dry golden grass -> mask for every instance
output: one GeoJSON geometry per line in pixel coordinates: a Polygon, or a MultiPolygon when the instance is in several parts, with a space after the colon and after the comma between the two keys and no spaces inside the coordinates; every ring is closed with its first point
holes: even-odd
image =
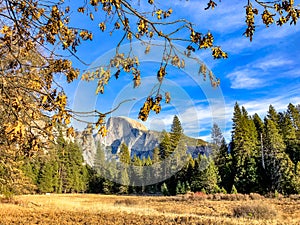
{"type": "Polygon", "coordinates": [[[105,224],[134,224],[138,225],[145,224],[151,224],[155,225],[164,224],[203,224],[228,225],[245,224],[274,225],[272,224],[300,225],[300,200],[286,199],[277,200],[277,199],[242,200],[238,201],[220,200],[221,201],[204,199],[188,198],[186,196],[168,197],[119,196],[74,194],[70,195],[56,195],[38,195],[16,196],[13,203],[0,203],[0,224],[105,224]],[[247,205],[256,206],[263,205],[271,209],[276,212],[271,219],[257,219],[250,216],[237,218],[234,214],[234,209],[246,207],[247,205]]]}

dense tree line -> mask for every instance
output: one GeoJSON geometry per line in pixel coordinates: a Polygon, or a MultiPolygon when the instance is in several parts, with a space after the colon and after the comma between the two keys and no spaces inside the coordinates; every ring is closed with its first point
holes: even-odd
{"type": "Polygon", "coordinates": [[[264,193],[277,191],[281,193],[299,193],[300,189],[299,176],[299,165],[300,141],[299,136],[300,130],[298,125],[299,123],[300,107],[289,103],[287,111],[283,112],[277,113],[274,107],[270,105],[266,116],[263,120],[256,114],[249,116],[245,108],[240,108],[237,102],[234,109],[232,140],[230,147],[230,154],[232,158],[232,182],[236,187],[238,191],[245,192],[257,192],[264,193]]]}
{"type": "Polygon", "coordinates": [[[62,132],[60,132],[55,144],[46,151],[40,154],[37,158],[33,157],[29,159],[25,159],[24,163],[22,168],[25,174],[31,179],[32,183],[35,187],[33,191],[40,193],[73,193],[84,192],[87,190],[88,176],[88,171],[84,163],[81,149],[80,149],[79,145],[70,141],[66,141],[63,136],[62,132]]]}
{"type": "Polygon", "coordinates": [[[153,151],[151,157],[140,158],[135,155],[131,158],[130,151],[124,142],[120,145],[120,149],[113,159],[107,160],[104,146],[98,143],[93,167],[84,164],[82,152],[78,144],[65,140],[61,131],[55,144],[38,156],[24,159],[21,167],[28,180],[31,192],[44,193],[50,192],[55,193],[76,193],[81,192],[115,194],[127,194],[131,193],[140,194],[154,194],[161,193],[167,195],[183,194],[189,191],[209,193],[247,193],[254,192],[264,194],[277,192],[283,194],[300,193],[300,106],[288,105],[287,111],[278,113],[271,104],[268,112],[263,120],[256,114],[249,116],[245,108],[239,106],[236,102],[234,109],[231,142],[227,144],[218,125],[214,124],[212,128],[210,148],[209,154],[199,154],[195,159],[188,153],[184,138],[182,127],[178,117],[174,116],[170,132],[163,131],[160,143],[153,151]],[[181,169],[166,179],[159,179],[172,171],[179,164],[181,169]],[[161,181],[149,185],[149,181],[157,179],[161,181]],[[144,181],[138,185],[133,182],[140,180],[144,181]],[[100,169],[107,165],[105,173],[100,169]]]}
{"type": "MultiPolygon", "coordinates": [[[[188,191],[212,193],[220,192],[227,193],[249,193],[254,192],[264,194],[278,192],[283,194],[300,193],[300,106],[295,106],[289,103],[287,111],[278,113],[271,104],[265,118],[261,119],[257,114],[250,116],[245,108],[239,106],[237,102],[234,107],[232,131],[232,137],[230,143],[227,144],[218,125],[214,124],[212,130],[212,140],[210,145],[211,151],[209,155],[205,155],[199,154],[197,158],[187,155],[187,150],[185,145],[179,145],[183,131],[181,124],[177,116],[175,115],[170,133],[163,131],[160,145],[155,149],[151,158],[141,159],[135,156],[131,160],[128,149],[123,144],[120,153],[120,159],[126,163],[141,166],[141,171],[135,176],[146,176],[143,172],[143,167],[148,166],[167,159],[168,157],[172,156],[171,164],[164,163],[161,168],[157,168],[149,177],[162,176],[181,159],[183,153],[188,157],[187,163],[183,165],[182,169],[167,179],[157,184],[144,187],[131,187],[127,189],[122,193],[135,192],[142,192],[155,193],[160,192],[167,195],[186,193],[188,191]]],[[[111,186],[110,193],[120,192],[121,190],[111,186]]],[[[128,177],[125,173],[130,171],[122,170],[122,176],[128,177]]],[[[99,179],[103,184],[108,182],[104,179],[99,179]]]]}

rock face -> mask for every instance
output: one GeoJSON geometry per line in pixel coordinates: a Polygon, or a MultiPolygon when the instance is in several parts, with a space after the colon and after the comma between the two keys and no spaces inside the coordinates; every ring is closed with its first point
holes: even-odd
{"type": "MultiPolygon", "coordinates": [[[[146,159],[148,156],[152,157],[153,149],[159,145],[160,137],[161,133],[160,132],[148,130],[144,125],[132,119],[125,117],[110,117],[107,123],[107,128],[108,132],[106,137],[102,137],[99,135],[91,135],[93,134],[86,135],[86,132],[78,132],[76,138],[77,142],[82,146],[83,152],[83,157],[87,164],[93,166],[94,159],[97,151],[97,145],[101,144],[101,147],[105,149],[106,158],[111,159],[109,158],[115,157],[119,150],[122,143],[124,143],[128,146],[132,158],[135,155],[141,158],[145,157],[146,159]]],[[[199,151],[200,147],[203,153],[206,150],[199,146],[188,146],[188,152],[191,152],[193,156],[193,149],[199,151]]]]}
{"type": "Polygon", "coordinates": [[[159,132],[150,131],[142,124],[132,119],[125,117],[113,117],[108,120],[107,124],[107,128],[108,132],[106,137],[104,139],[98,135],[96,136],[96,140],[103,144],[105,146],[110,146],[111,148],[112,154],[116,154],[121,144],[124,143],[128,146],[132,156],[135,154],[142,157],[147,157],[152,150],[158,145],[159,137],[159,132]]]}

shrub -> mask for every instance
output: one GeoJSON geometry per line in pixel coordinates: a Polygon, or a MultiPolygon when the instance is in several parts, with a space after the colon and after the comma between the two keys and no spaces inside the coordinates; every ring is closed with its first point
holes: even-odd
{"type": "Polygon", "coordinates": [[[293,195],[289,195],[289,198],[292,200],[300,200],[300,194],[291,194],[293,195]]]}
{"type": "Polygon", "coordinates": [[[250,197],[251,200],[259,200],[264,199],[264,196],[261,195],[257,193],[250,193],[249,197],[250,197]]]}
{"type": "Polygon", "coordinates": [[[252,218],[259,219],[270,219],[276,217],[277,213],[274,209],[267,205],[261,204],[254,204],[239,206],[233,208],[233,215],[236,217],[252,218]]]}
{"type": "Polygon", "coordinates": [[[283,199],[285,197],[283,195],[276,190],[275,189],[274,196],[275,198],[279,200],[283,199]]]}
{"type": "Polygon", "coordinates": [[[274,195],[274,196],[277,200],[279,196],[279,193],[276,189],[274,195]]]}
{"type": "Polygon", "coordinates": [[[246,194],[236,194],[236,199],[239,201],[245,200],[243,201],[249,200],[249,196],[246,194]]]}
{"type": "Polygon", "coordinates": [[[208,198],[208,195],[206,193],[202,192],[195,192],[193,196],[193,199],[202,200],[204,200],[208,198]]]}
{"type": "Polygon", "coordinates": [[[206,194],[206,191],[203,187],[201,190],[202,193],[206,194]]]}
{"type": "Polygon", "coordinates": [[[188,200],[189,199],[193,199],[194,197],[194,192],[189,191],[185,194],[184,195],[183,199],[188,200]]]}
{"type": "Polygon", "coordinates": [[[214,199],[214,194],[208,194],[207,197],[207,199],[212,200],[214,199]]]}
{"type": "Polygon", "coordinates": [[[168,187],[167,187],[166,183],[163,183],[161,187],[161,190],[162,194],[166,196],[169,195],[168,187]]]}
{"type": "Polygon", "coordinates": [[[238,192],[234,184],[232,187],[231,194],[237,194],[238,192]]]}
{"type": "Polygon", "coordinates": [[[217,194],[219,193],[213,195],[213,200],[220,201],[221,199],[221,195],[223,194],[217,194]]]}
{"type": "Polygon", "coordinates": [[[225,188],[223,186],[220,190],[220,193],[227,194],[227,192],[225,188]]]}
{"type": "Polygon", "coordinates": [[[185,187],[186,191],[187,192],[191,192],[191,188],[189,182],[186,182],[186,186],[185,184],[186,188],[185,187]]]}

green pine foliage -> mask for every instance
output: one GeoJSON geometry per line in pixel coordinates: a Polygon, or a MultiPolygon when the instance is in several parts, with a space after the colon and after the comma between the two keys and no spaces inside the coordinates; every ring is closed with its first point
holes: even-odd
{"type": "Polygon", "coordinates": [[[222,144],[223,135],[222,134],[220,127],[215,123],[214,123],[212,128],[211,131],[211,141],[212,153],[211,153],[213,157],[215,157],[219,150],[222,144]]]}
{"type": "Polygon", "coordinates": [[[224,138],[223,137],[219,150],[216,155],[214,159],[215,159],[215,163],[219,173],[220,177],[220,179],[219,186],[225,189],[226,189],[227,192],[229,192],[233,184],[233,172],[232,161],[232,157],[228,150],[228,147],[224,138]]]}
{"type": "Polygon", "coordinates": [[[236,102],[234,110],[233,122],[232,141],[232,150],[231,148],[234,182],[235,186],[242,192],[248,193],[257,191],[258,187],[258,178],[257,173],[258,167],[257,163],[258,159],[258,142],[257,133],[255,125],[253,121],[249,116],[245,108],[240,109],[239,105],[236,102]]]}
{"type": "MultiPolygon", "coordinates": [[[[174,117],[170,133],[163,131],[160,143],[147,158],[140,158],[135,155],[131,159],[128,147],[123,142],[119,152],[108,160],[102,145],[98,142],[96,155],[92,167],[84,165],[82,151],[76,143],[66,141],[61,132],[56,140],[56,144],[36,157],[27,158],[20,164],[22,171],[35,190],[40,193],[52,192],[57,193],[75,193],[82,192],[111,194],[150,193],[159,193],[166,195],[184,194],[190,191],[201,191],[207,193],[237,193],[237,189],[241,193],[258,192],[262,194],[277,192],[283,194],[300,193],[300,106],[288,105],[287,111],[277,113],[274,107],[270,106],[264,121],[256,114],[250,116],[245,108],[239,106],[237,102],[234,107],[231,143],[227,144],[217,124],[212,127],[211,141],[212,154],[208,156],[200,155],[196,159],[187,153],[186,142],[181,123],[176,115],[174,117]],[[159,183],[146,186],[153,179],[157,180],[166,179],[159,183]],[[167,176],[177,167],[181,169],[170,177],[167,176]],[[114,178],[121,180],[121,184],[113,183],[114,178]],[[134,186],[134,182],[138,182],[140,186],[134,186]]],[[[6,173],[5,167],[0,167],[0,174],[6,173]]],[[[0,192],[4,194],[8,191],[1,188],[0,192]]]]}
{"type": "Polygon", "coordinates": [[[265,120],[265,136],[264,141],[265,141],[264,145],[265,159],[266,168],[265,172],[269,182],[268,185],[267,190],[274,192],[276,189],[281,193],[290,193],[295,191],[295,187],[293,187],[294,168],[294,164],[289,157],[285,152],[286,145],[285,144],[282,136],[277,128],[278,124],[273,120],[268,117],[265,120]]]}
{"type": "Polygon", "coordinates": [[[171,143],[169,135],[166,131],[162,131],[162,139],[159,145],[159,151],[160,159],[162,160],[168,158],[172,152],[171,149],[171,143]]]}
{"type": "Polygon", "coordinates": [[[82,152],[79,146],[75,143],[65,141],[61,131],[54,146],[46,152],[42,154],[37,158],[32,158],[24,163],[23,168],[24,173],[31,179],[32,183],[36,185],[38,193],[46,193],[50,192],[59,193],[72,193],[85,192],[87,188],[88,178],[87,168],[84,164],[82,152]]]}
{"type": "Polygon", "coordinates": [[[167,186],[166,183],[163,183],[161,187],[161,193],[166,196],[168,196],[169,195],[169,191],[167,186]]]}
{"type": "Polygon", "coordinates": [[[199,155],[198,162],[198,166],[196,174],[193,176],[191,186],[192,191],[196,192],[201,190],[204,189],[209,193],[214,193],[219,189],[218,185],[219,181],[219,176],[217,167],[216,167],[214,162],[211,158],[207,158],[206,156],[199,155]]]}
{"type": "Polygon", "coordinates": [[[39,192],[44,193],[50,192],[50,193],[54,191],[53,184],[53,179],[54,173],[52,165],[50,161],[47,162],[46,161],[42,167],[41,166],[40,173],[38,179],[38,186],[39,192]]]}
{"type": "Polygon", "coordinates": [[[263,134],[264,130],[264,124],[262,120],[257,113],[255,113],[252,118],[253,118],[254,126],[255,124],[256,131],[258,135],[258,142],[262,141],[261,140],[261,135],[263,134]]]}
{"type": "Polygon", "coordinates": [[[279,116],[277,112],[273,106],[271,105],[270,104],[269,109],[267,115],[267,119],[269,119],[269,120],[273,121],[277,128],[280,128],[278,127],[279,121],[279,116]]]}
{"type": "Polygon", "coordinates": [[[293,130],[295,133],[295,139],[293,139],[293,136],[288,140],[288,143],[286,143],[287,147],[287,152],[291,158],[291,159],[295,164],[296,165],[300,160],[300,105],[296,106],[290,103],[288,106],[287,114],[290,119],[293,129],[293,130]]]}
{"type": "Polygon", "coordinates": [[[125,168],[121,170],[120,175],[121,184],[119,188],[119,193],[122,194],[127,194],[129,189],[128,186],[129,186],[130,180],[128,174],[128,170],[125,168]]]}
{"type": "Polygon", "coordinates": [[[233,185],[231,190],[231,194],[238,194],[238,192],[235,186],[236,185],[233,185]]]}
{"type": "Polygon", "coordinates": [[[183,129],[181,125],[181,123],[178,117],[175,115],[173,119],[172,126],[171,124],[170,141],[170,152],[166,154],[169,155],[171,155],[175,150],[176,149],[183,134],[183,129]]]}
{"type": "Polygon", "coordinates": [[[119,153],[118,152],[120,162],[121,162],[126,165],[129,165],[131,161],[130,154],[129,150],[126,144],[124,143],[122,143],[121,146],[119,153]]]}
{"type": "Polygon", "coordinates": [[[295,165],[299,162],[300,158],[300,140],[297,139],[297,133],[296,128],[293,124],[292,119],[289,114],[284,112],[285,113],[279,113],[279,124],[280,130],[279,130],[282,135],[286,148],[285,152],[287,153],[295,165]]]}
{"type": "Polygon", "coordinates": [[[160,151],[159,147],[155,147],[153,151],[152,160],[152,162],[153,164],[159,162],[160,158],[159,159],[160,155],[159,157],[160,151]]]}
{"type": "Polygon", "coordinates": [[[104,168],[105,162],[106,162],[104,149],[103,148],[101,144],[102,143],[98,143],[97,145],[97,149],[96,154],[94,158],[93,167],[97,172],[98,174],[102,174],[101,173],[102,168],[104,168]]]}

